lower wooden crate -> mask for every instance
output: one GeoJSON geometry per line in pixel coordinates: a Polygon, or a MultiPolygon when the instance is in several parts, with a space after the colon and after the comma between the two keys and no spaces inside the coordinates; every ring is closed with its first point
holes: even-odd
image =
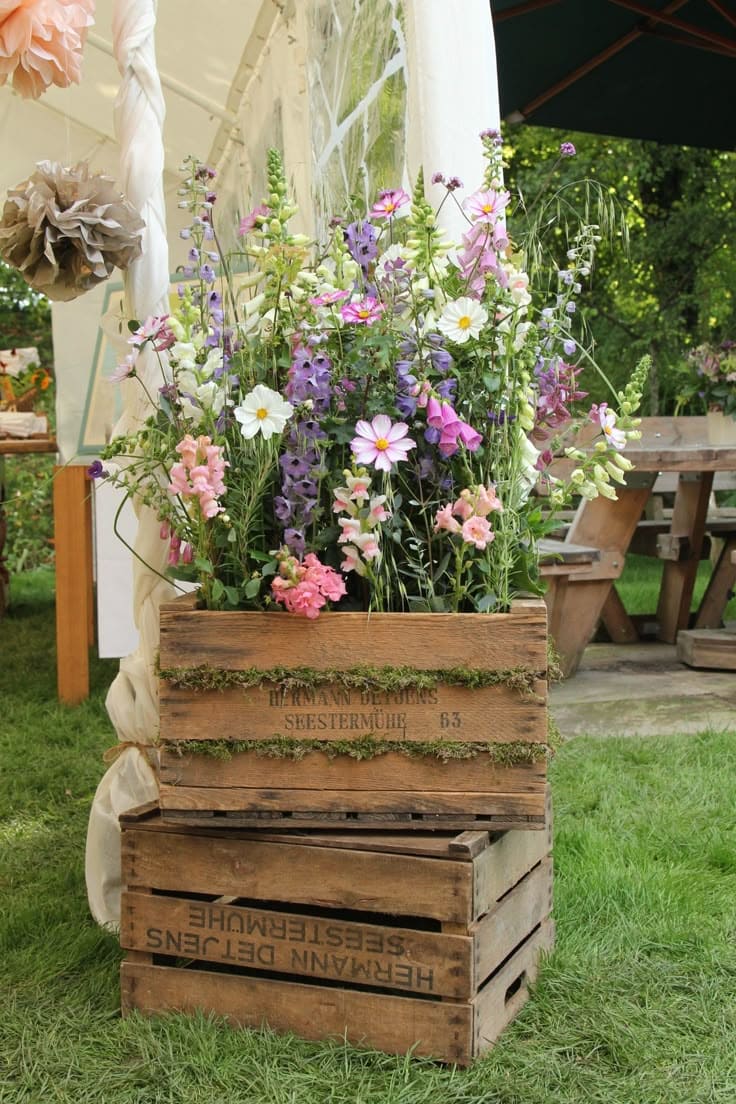
{"type": "Polygon", "coordinates": [[[226,1017],[232,1024],[293,1032],[309,1039],[342,1038],[395,1053],[412,1052],[465,1065],[486,1049],[525,1003],[543,951],[552,948],[550,822],[544,832],[464,833],[326,832],[280,833],[177,827],[164,823],[157,808],[148,808],[122,818],[122,871],[121,945],[129,953],[121,968],[123,1011],[161,1012],[202,1010],[226,1017]]]}
{"type": "Polygon", "coordinates": [[[340,822],[359,829],[391,824],[395,831],[426,828],[507,830],[514,828],[541,829],[545,826],[546,760],[516,764],[493,763],[483,760],[412,759],[394,751],[365,762],[343,757],[333,758],[313,750],[297,762],[260,756],[255,751],[237,752],[225,760],[204,753],[180,752],[176,745],[162,745],[159,755],[160,805],[164,819],[197,825],[204,818],[219,818],[232,827],[299,824],[301,828],[319,828],[340,822]]]}

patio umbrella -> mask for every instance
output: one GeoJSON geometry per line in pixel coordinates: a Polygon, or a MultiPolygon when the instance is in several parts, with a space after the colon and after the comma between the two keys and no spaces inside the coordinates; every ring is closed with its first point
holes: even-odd
{"type": "Polygon", "coordinates": [[[724,150],[736,149],[736,3],[732,0],[490,0],[496,44],[502,117],[509,121],[724,150]]]}

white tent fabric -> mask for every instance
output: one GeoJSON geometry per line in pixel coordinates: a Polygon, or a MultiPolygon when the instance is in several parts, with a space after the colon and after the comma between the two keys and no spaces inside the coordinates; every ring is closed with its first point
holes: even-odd
{"type": "MultiPolygon", "coordinates": [[[[157,783],[149,761],[155,754],[154,745],[158,727],[158,708],[154,664],[158,643],[158,609],[161,601],[174,595],[173,587],[161,577],[166,561],[166,546],[159,536],[159,525],[152,511],[139,508],[134,571],[134,611],[140,639],[138,651],[121,661],[120,670],[107,695],[107,707],[121,743],[131,743],[108,769],[97,790],[90,815],[86,861],[86,878],[90,908],[96,921],[112,927],[119,921],[120,893],[119,814],[156,797],[157,783]]],[[[122,80],[115,106],[115,124],[120,146],[120,182],[124,192],[141,214],[145,223],[142,253],[126,273],[126,296],[130,316],[141,318],[168,313],[169,263],[163,183],[163,126],[165,106],[156,64],[154,34],[156,18],[155,0],[118,0],[113,16],[114,49],[122,80]]],[[[115,435],[133,431],[148,415],[146,394],[155,394],[161,378],[157,356],[150,352],[136,364],[146,389],[127,389],[125,410],[115,435]]]]}

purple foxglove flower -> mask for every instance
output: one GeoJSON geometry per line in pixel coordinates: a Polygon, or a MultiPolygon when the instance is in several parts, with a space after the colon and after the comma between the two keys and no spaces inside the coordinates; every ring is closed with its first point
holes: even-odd
{"type": "Polygon", "coordinates": [[[284,523],[291,520],[293,512],[292,505],[288,499],[282,496],[276,496],[274,499],[274,513],[276,517],[280,522],[284,523]]]}

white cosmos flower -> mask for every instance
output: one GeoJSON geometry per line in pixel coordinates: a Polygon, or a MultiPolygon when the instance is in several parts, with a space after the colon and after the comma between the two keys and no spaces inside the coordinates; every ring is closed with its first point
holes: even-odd
{"type": "Polygon", "coordinates": [[[294,408],[291,404],[285,401],[279,393],[259,383],[243,400],[241,404],[234,408],[234,416],[241,425],[242,435],[247,439],[254,438],[259,431],[267,441],[273,434],[282,432],[286,422],[291,416],[294,408]]]}
{"type": "Polygon", "coordinates": [[[478,302],[468,297],[462,297],[447,303],[437,324],[439,330],[447,336],[449,340],[457,344],[462,344],[467,342],[469,338],[477,338],[488,317],[486,309],[478,302]]]}

